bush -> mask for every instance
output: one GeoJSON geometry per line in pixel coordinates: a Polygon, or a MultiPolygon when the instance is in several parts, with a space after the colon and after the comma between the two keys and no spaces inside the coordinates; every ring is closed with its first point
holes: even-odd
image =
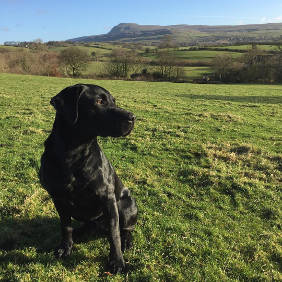
{"type": "Polygon", "coordinates": [[[0,56],[0,72],[8,72],[9,70],[9,69],[8,65],[4,56],[0,56]]]}
{"type": "Polygon", "coordinates": [[[59,76],[61,75],[58,57],[56,53],[46,51],[42,52],[32,52],[25,50],[19,50],[19,51],[4,53],[6,54],[0,54],[0,72],[7,72],[25,74],[41,75],[54,76],[59,76]]]}

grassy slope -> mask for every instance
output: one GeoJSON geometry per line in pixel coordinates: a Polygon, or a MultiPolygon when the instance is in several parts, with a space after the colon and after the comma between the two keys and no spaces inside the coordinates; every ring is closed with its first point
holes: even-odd
{"type": "MultiPolygon", "coordinates": [[[[241,54],[241,53],[229,51],[214,51],[208,50],[192,51],[183,49],[181,50],[176,50],[172,49],[168,51],[175,57],[180,60],[182,59],[185,60],[207,61],[211,61],[214,58],[219,55],[230,55],[235,58],[243,54],[241,54]]],[[[157,55],[154,53],[148,53],[150,54],[145,54],[146,57],[152,59],[156,59],[157,55]]]]}
{"type": "Polygon", "coordinates": [[[100,139],[103,148],[123,181],[132,191],[138,202],[140,213],[135,235],[134,247],[125,254],[129,273],[112,277],[104,274],[109,248],[106,238],[97,237],[94,241],[87,238],[76,244],[71,257],[63,261],[55,259],[51,251],[59,241],[59,221],[52,203],[46,192],[41,188],[37,178],[37,171],[44,141],[52,124],[54,112],[49,103],[50,98],[64,87],[84,80],[63,79],[31,76],[0,74],[0,187],[0,280],[21,281],[91,281],[103,280],[124,281],[151,281],[155,279],[165,281],[193,281],[278,280],[282,278],[279,266],[281,259],[281,216],[279,192],[279,176],[281,179],[281,96],[282,86],[248,85],[207,85],[87,80],[88,83],[96,83],[110,90],[117,99],[119,105],[133,111],[138,117],[135,130],[126,138],[114,139],[108,138],[100,139]]]}

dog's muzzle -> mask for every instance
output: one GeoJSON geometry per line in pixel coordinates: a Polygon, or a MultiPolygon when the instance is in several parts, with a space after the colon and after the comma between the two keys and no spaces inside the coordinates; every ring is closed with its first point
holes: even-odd
{"type": "Polygon", "coordinates": [[[132,130],[133,129],[136,117],[134,114],[123,109],[119,108],[116,108],[112,109],[112,114],[114,115],[114,119],[116,124],[116,128],[119,132],[120,131],[118,135],[121,136],[127,136],[132,130]]]}
{"type": "Polygon", "coordinates": [[[127,119],[122,121],[123,126],[122,127],[124,132],[123,132],[122,136],[127,136],[132,130],[134,126],[135,122],[136,116],[131,113],[130,112],[127,119]]]}

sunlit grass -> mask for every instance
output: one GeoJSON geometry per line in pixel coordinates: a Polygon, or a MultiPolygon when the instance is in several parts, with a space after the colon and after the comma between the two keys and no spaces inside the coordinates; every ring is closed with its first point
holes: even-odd
{"type": "Polygon", "coordinates": [[[281,185],[281,121],[282,85],[210,85],[88,80],[0,74],[0,81],[0,188],[0,281],[102,281],[106,280],[117,281],[216,281],[281,280],[281,185]],[[58,216],[48,195],[40,186],[37,175],[43,144],[51,128],[55,113],[49,102],[50,98],[67,86],[79,82],[94,83],[106,88],[116,97],[118,105],[134,112],[137,117],[136,127],[130,136],[118,139],[108,138],[99,138],[104,151],[113,164],[125,185],[129,186],[139,206],[139,218],[134,237],[134,247],[125,254],[129,273],[109,277],[105,272],[109,247],[107,238],[100,237],[76,243],[71,257],[65,260],[56,260],[51,252],[61,239],[58,216]]]}

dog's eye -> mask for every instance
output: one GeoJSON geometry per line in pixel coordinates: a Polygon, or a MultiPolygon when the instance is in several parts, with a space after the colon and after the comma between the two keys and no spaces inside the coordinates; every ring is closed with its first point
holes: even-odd
{"type": "Polygon", "coordinates": [[[99,98],[98,100],[97,98],[96,104],[104,104],[103,99],[99,98]]]}

